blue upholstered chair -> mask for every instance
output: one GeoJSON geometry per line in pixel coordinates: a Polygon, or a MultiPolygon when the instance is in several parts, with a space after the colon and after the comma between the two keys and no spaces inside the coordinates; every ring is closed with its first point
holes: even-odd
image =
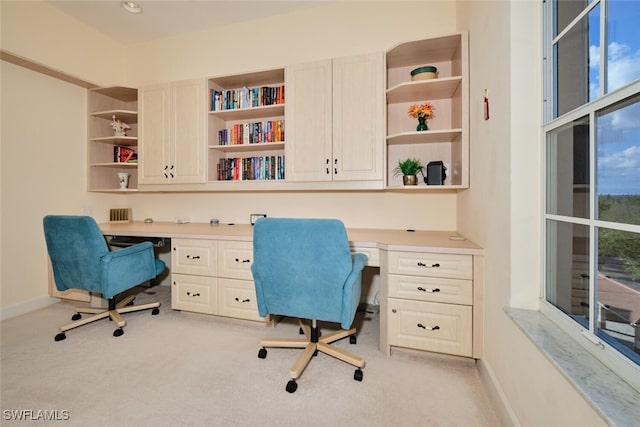
{"type": "Polygon", "coordinates": [[[261,316],[270,314],[299,318],[300,330],[307,337],[303,339],[262,339],[258,357],[265,358],[269,347],[305,348],[290,370],[291,379],[285,389],[292,394],[297,388],[296,381],[312,358],[318,351],[332,356],[355,366],[354,380],[361,381],[365,359],[329,344],[350,335],[352,345],[356,342],[356,330],[352,325],[361,295],[361,272],[368,258],[363,254],[351,254],[345,227],[341,221],[332,219],[305,219],[261,218],[255,224],[253,236],[254,262],[251,267],[255,284],[258,309],[261,316]],[[339,323],[343,329],[321,337],[317,321],[339,323]],[[311,320],[310,328],[303,319],[311,320]]]}
{"type": "Polygon", "coordinates": [[[110,318],[118,327],[112,335],[121,336],[126,323],[121,314],[141,310],[152,309],[152,314],[158,314],[160,303],[156,302],[138,305],[133,305],[134,295],[128,295],[116,304],[115,297],[123,292],[154,278],[164,270],[165,264],[154,256],[153,245],[148,241],[111,252],[105,239],[94,219],[87,216],[64,216],[48,215],[43,220],[45,238],[56,286],[59,291],[70,289],[78,289],[100,294],[108,300],[108,309],[98,308],[77,308],[72,318],[73,322],[61,326],[54,340],[58,341],[66,339],[65,331],[105,318],[110,318]],[[82,320],[80,313],[89,313],[94,315],[82,320]]]}

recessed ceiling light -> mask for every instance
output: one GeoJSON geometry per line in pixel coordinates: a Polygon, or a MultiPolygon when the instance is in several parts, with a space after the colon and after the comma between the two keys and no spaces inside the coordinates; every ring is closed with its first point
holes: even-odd
{"type": "Polygon", "coordinates": [[[127,11],[131,13],[137,14],[142,12],[142,10],[141,6],[136,3],[132,1],[121,1],[121,6],[127,11]]]}

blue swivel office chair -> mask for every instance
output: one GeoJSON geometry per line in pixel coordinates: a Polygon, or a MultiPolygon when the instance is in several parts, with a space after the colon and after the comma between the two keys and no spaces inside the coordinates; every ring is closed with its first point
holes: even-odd
{"type": "Polygon", "coordinates": [[[319,351],[358,367],[353,375],[355,380],[362,381],[363,374],[361,369],[365,364],[364,359],[329,344],[350,335],[351,344],[356,344],[356,328],[351,328],[361,294],[361,273],[368,258],[363,254],[351,254],[345,227],[341,221],[332,219],[303,219],[261,218],[255,224],[253,236],[254,262],[251,267],[255,284],[258,309],[261,316],[272,314],[299,318],[300,332],[307,336],[303,339],[262,339],[258,357],[265,358],[267,354],[266,347],[305,348],[290,370],[291,379],[285,389],[292,394],[297,388],[296,382],[311,359],[319,351]],[[320,337],[317,321],[340,323],[342,330],[320,337]],[[311,327],[304,323],[301,319],[311,319],[311,327]]]}
{"type": "Polygon", "coordinates": [[[153,308],[152,314],[158,314],[160,303],[156,302],[138,305],[133,305],[134,295],[126,296],[116,304],[115,297],[121,293],[154,278],[164,270],[165,264],[154,256],[153,245],[148,241],[111,252],[105,239],[94,219],[87,216],[62,216],[48,215],[43,220],[45,239],[57,289],[61,291],[68,289],[78,289],[102,294],[108,301],[108,309],[98,308],[77,308],[72,318],[73,322],[59,327],[60,332],[54,337],[56,341],[65,340],[65,331],[105,318],[110,318],[119,327],[114,331],[113,336],[121,336],[126,323],[121,314],[153,308]],[[82,320],[80,313],[90,313],[94,315],[82,320]]]}

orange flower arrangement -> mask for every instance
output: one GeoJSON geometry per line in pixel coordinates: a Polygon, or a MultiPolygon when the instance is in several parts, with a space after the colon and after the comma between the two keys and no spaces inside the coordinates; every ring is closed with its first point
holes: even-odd
{"type": "Polygon", "coordinates": [[[416,118],[423,117],[428,119],[434,117],[434,112],[435,108],[433,106],[430,102],[425,102],[419,105],[417,104],[411,105],[408,110],[409,117],[416,118]]]}

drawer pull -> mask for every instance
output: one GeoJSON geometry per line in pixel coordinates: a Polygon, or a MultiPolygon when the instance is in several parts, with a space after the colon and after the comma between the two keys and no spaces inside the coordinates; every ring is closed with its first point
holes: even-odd
{"type": "Polygon", "coordinates": [[[242,260],[238,258],[235,258],[235,261],[239,263],[250,263],[251,261],[250,259],[246,259],[242,260]]]}
{"type": "Polygon", "coordinates": [[[186,292],[186,295],[192,297],[196,297],[200,296],[200,293],[196,293],[186,292]]]}
{"type": "Polygon", "coordinates": [[[430,289],[426,289],[422,287],[418,286],[417,289],[418,290],[424,292],[428,292],[435,293],[440,292],[440,289],[438,288],[430,289]]]}
{"type": "Polygon", "coordinates": [[[419,323],[418,322],[417,327],[427,330],[438,330],[441,328],[438,325],[431,327],[424,326],[423,324],[419,323]]]}
{"type": "Polygon", "coordinates": [[[188,259],[192,259],[195,260],[200,259],[200,256],[196,256],[186,255],[187,260],[188,259]]]}
{"type": "Polygon", "coordinates": [[[421,262],[417,262],[417,266],[421,267],[430,268],[436,268],[440,267],[440,265],[439,263],[435,263],[430,265],[427,265],[421,262]]]}
{"type": "Polygon", "coordinates": [[[242,300],[237,297],[234,299],[238,302],[242,303],[246,303],[250,302],[250,299],[246,298],[248,299],[242,299],[242,300]]]}

